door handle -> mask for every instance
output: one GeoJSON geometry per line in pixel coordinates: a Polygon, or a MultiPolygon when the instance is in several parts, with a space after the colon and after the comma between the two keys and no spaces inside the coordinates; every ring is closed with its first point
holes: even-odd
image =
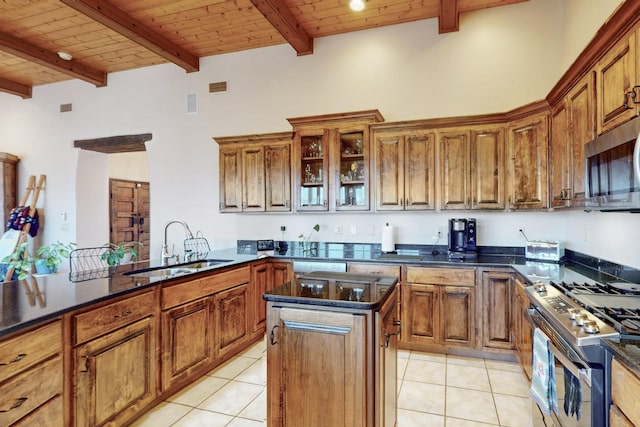
{"type": "Polygon", "coordinates": [[[278,344],[275,336],[275,330],[280,326],[276,325],[271,329],[270,336],[270,341],[272,345],[278,344]]]}

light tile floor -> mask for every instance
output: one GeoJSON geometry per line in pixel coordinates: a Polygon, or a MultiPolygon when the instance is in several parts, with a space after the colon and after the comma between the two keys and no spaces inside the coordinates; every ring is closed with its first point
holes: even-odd
{"type": "MultiPolygon", "coordinates": [[[[423,353],[414,351],[400,351],[398,357],[398,427],[485,427],[490,426],[531,427],[531,404],[526,380],[517,364],[484,359],[479,359],[423,353]]],[[[263,340],[249,349],[167,400],[138,420],[133,427],[223,427],[266,427],[266,344],[263,340]]]]}

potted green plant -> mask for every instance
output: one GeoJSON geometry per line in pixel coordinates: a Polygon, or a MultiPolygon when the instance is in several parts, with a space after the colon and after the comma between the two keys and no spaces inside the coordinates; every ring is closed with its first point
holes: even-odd
{"type": "Polygon", "coordinates": [[[38,248],[36,257],[35,258],[35,266],[38,274],[49,274],[57,272],[61,264],[63,258],[68,258],[70,253],[75,248],[75,243],[64,244],[58,241],[50,245],[43,245],[38,248]]]}
{"type": "Polygon", "coordinates": [[[104,245],[113,249],[112,251],[103,253],[101,257],[106,261],[109,266],[115,266],[120,264],[122,260],[129,256],[132,261],[137,261],[139,254],[139,249],[135,246],[142,246],[142,243],[137,241],[131,241],[129,242],[123,242],[118,244],[110,243],[104,245]]]}
{"type": "Polygon", "coordinates": [[[1,274],[3,281],[7,273],[12,267],[14,270],[12,280],[16,279],[21,280],[27,277],[31,274],[34,259],[30,255],[28,249],[29,242],[24,242],[19,245],[17,245],[13,252],[7,256],[2,261],[6,267],[6,268],[1,274]]]}

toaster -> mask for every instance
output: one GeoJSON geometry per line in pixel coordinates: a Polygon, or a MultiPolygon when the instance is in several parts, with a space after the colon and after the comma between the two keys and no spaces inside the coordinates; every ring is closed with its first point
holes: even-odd
{"type": "Polygon", "coordinates": [[[565,256],[564,245],[562,242],[554,241],[526,241],[525,254],[526,259],[543,261],[558,262],[565,256]]]}

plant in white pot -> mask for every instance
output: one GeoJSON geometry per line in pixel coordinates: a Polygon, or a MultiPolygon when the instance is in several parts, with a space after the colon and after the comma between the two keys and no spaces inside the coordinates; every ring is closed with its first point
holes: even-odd
{"type": "Polygon", "coordinates": [[[37,251],[37,255],[35,258],[35,262],[36,272],[39,274],[49,274],[57,272],[62,262],[62,258],[68,258],[71,251],[75,249],[75,243],[72,242],[67,244],[58,241],[52,244],[40,246],[37,251]]]}

